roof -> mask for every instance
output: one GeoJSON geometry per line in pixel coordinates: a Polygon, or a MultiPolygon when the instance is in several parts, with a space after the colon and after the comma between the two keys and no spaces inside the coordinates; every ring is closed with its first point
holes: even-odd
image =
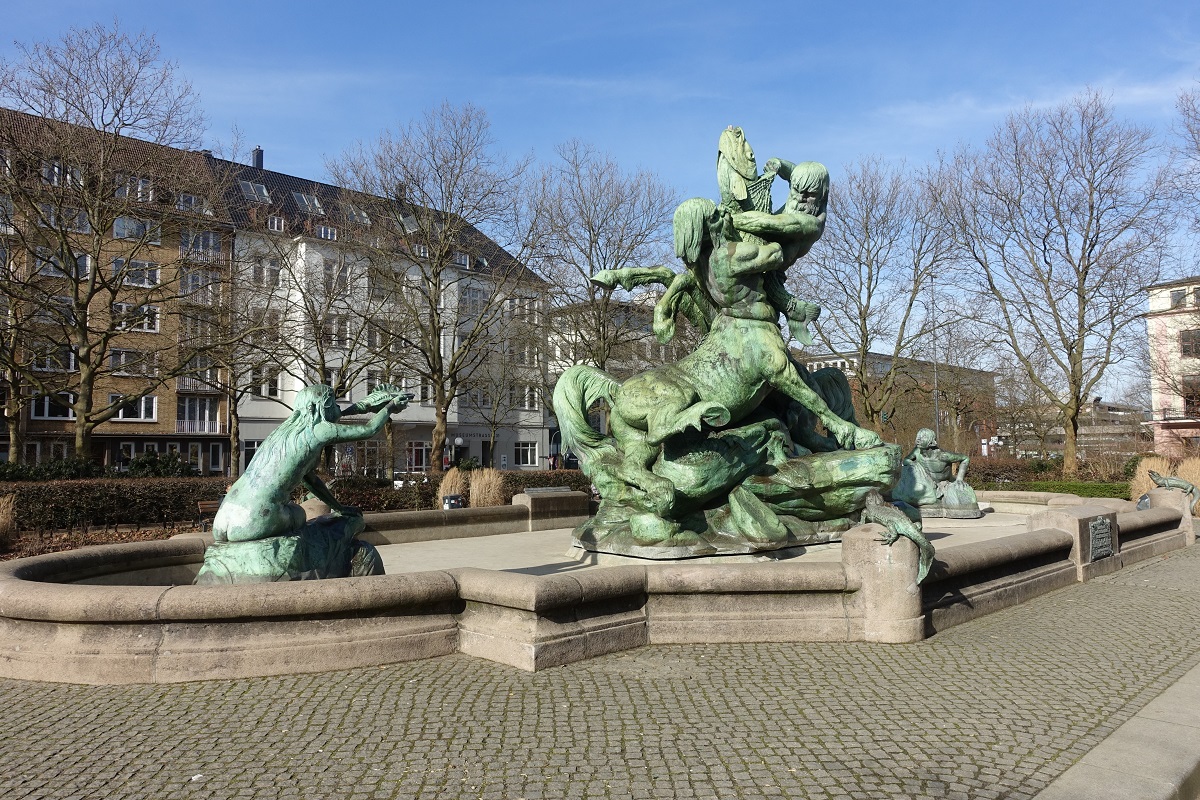
{"type": "MultiPolygon", "coordinates": [[[[226,201],[230,216],[237,228],[265,230],[268,216],[281,216],[288,224],[287,232],[293,235],[311,233],[316,225],[328,224],[345,231],[354,231],[364,236],[376,222],[370,219],[370,210],[392,201],[377,196],[367,195],[324,182],[212,157],[212,169],[227,178],[226,201]],[[243,189],[242,182],[249,184],[253,195],[265,190],[266,200],[251,200],[243,189]],[[316,205],[303,197],[315,198],[316,205]]],[[[461,227],[455,247],[471,259],[471,271],[487,274],[496,274],[513,269],[520,270],[519,280],[540,283],[544,281],[491,239],[466,221],[459,220],[461,227]]]]}

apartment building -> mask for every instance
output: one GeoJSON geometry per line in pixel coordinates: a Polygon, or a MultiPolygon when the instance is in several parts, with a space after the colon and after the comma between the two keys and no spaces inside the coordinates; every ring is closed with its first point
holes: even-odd
{"type": "Polygon", "coordinates": [[[0,459],[15,445],[28,460],[43,461],[71,455],[83,418],[90,458],[120,468],[140,453],[176,451],[204,474],[226,474],[252,457],[258,444],[288,415],[297,390],[312,382],[329,382],[346,403],[361,399],[381,382],[399,383],[417,397],[381,440],[338,449],[334,463],[342,471],[383,475],[453,463],[467,457],[511,468],[544,468],[548,446],[540,308],[546,294],[539,280],[469,225],[445,265],[448,274],[431,312],[456,319],[432,346],[441,358],[508,359],[501,369],[467,369],[470,375],[498,374],[503,384],[462,386],[447,418],[447,452],[432,454],[433,393],[408,366],[422,354],[395,343],[414,340],[429,323],[397,294],[416,286],[430,255],[414,243],[401,258],[382,264],[380,238],[411,234],[370,216],[383,200],[263,168],[263,152],[257,148],[249,165],[93,132],[0,108],[0,254],[5,322],[4,400],[12,434],[0,443],[0,459]],[[506,332],[494,342],[479,332],[494,330],[506,332]],[[487,329],[467,323],[487,313],[487,329]],[[520,347],[511,331],[523,330],[520,347]]]}
{"type": "Polygon", "coordinates": [[[202,472],[221,472],[227,463],[222,399],[207,401],[191,396],[173,378],[192,353],[179,310],[214,303],[227,269],[233,228],[212,203],[213,177],[203,154],[173,149],[0,109],[0,301],[4,310],[2,362],[8,435],[0,445],[0,458],[8,458],[17,446],[26,460],[39,461],[72,456],[81,435],[91,458],[120,468],[139,452],[176,450],[202,472]]]}
{"type": "Polygon", "coordinates": [[[256,148],[250,165],[214,161],[214,170],[228,174],[226,204],[236,228],[234,295],[247,336],[241,354],[225,367],[240,390],[236,406],[243,467],[264,438],[287,416],[297,391],[313,381],[334,385],[343,404],[361,400],[382,382],[398,385],[415,397],[378,438],[340,447],[334,457],[337,472],[382,476],[447,467],[465,459],[509,469],[545,469],[549,428],[542,389],[545,379],[543,321],[544,283],[475,229],[466,225],[455,237],[452,252],[430,272],[433,255],[381,198],[366,196],[336,186],[265,169],[263,151],[256,148]],[[436,394],[427,379],[431,360],[426,349],[436,348],[442,364],[466,360],[465,381],[448,410],[445,451],[432,452],[436,394]]]}
{"type": "Polygon", "coordinates": [[[1162,455],[1177,456],[1200,449],[1200,275],[1148,287],[1149,310],[1146,316],[1149,342],[1151,389],[1151,416],[1148,423],[1153,433],[1154,451],[1162,455]]]}

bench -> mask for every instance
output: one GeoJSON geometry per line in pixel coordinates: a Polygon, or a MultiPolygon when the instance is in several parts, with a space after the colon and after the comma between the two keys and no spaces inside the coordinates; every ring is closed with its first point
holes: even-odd
{"type": "Polygon", "coordinates": [[[199,516],[198,523],[201,532],[207,531],[210,527],[223,499],[223,498],[216,500],[206,500],[197,502],[199,516]]]}

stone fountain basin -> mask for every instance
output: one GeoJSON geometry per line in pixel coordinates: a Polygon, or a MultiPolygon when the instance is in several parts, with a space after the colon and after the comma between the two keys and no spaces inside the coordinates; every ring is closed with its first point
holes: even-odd
{"type": "Polygon", "coordinates": [[[462,607],[453,577],[443,572],[321,581],[202,587],[189,585],[202,564],[206,542],[196,536],[161,541],[91,547],[0,564],[0,674],[12,678],[102,684],[173,682],[210,678],[312,672],[373,665],[453,653],[457,638],[456,614],[462,607]]]}
{"type": "MultiPolygon", "coordinates": [[[[91,684],[161,683],[317,672],[397,663],[459,652],[532,671],[645,645],[703,642],[918,641],[947,627],[1196,541],[1186,497],[1155,489],[1148,511],[1130,511],[1073,498],[995,497],[992,502],[1042,507],[1020,530],[944,550],[925,584],[916,586],[917,548],[903,538],[890,548],[879,543],[883,528],[869,524],[847,531],[835,557],[750,563],[646,562],[539,575],[465,567],[332,580],[201,587],[189,585],[201,566],[207,540],[196,535],[151,542],[98,546],[0,563],[0,677],[91,684]],[[1107,553],[1097,552],[1096,520],[1105,520],[1107,553]]],[[[430,523],[429,512],[383,518],[373,535],[382,544],[535,530],[562,531],[565,547],[575,517],[457,509],[430,523]]]]}

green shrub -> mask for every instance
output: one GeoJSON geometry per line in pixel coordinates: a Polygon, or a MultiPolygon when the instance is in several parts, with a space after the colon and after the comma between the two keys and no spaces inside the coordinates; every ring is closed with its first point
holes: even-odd
{"type": "Polygon", "coordinates": [[[504,504],[511,503],[513,495],[523,492],[527,488],[536,488],[566,486],[573,490],[590,494],[591,480],[580,470],[540,470],[538,471],[504,471],[504,504]]]}
{"type": "Polygon", "coordinates": [[[34,465],[0,462],[0,482],[64,480],[101,477],[108,474],[105,467],[89,460],[72,457],[67,459],[61,459],[34,465]]]}
{"type": "Polygon", "coordinates": [[[109,478],[39,482],[14,482],[0,485],[0,494],[14,494],[14,516],[18,528],[47,530],[120,524],[159,525],[195,520],[198,516],[197,504],[200,500],[218,500],[226,490],[226,479],[219,478],[146,478],[133,480],[109,478]]]}
{"type": "Polygon", "coordinates": [[[1082,497],[1128,499],[1129,487],[1124,483],[1093,483],[1073,481],[1031,481],[1009,482],[972,482],[968,474],[968,481],[978,490],[1023,491],[1072,494],[1082,497]]]}
{"type": "Polygon", "coordinates": [[[177,452],[160,453],[152,452],[145,452],[133,457],[130,461],[129,468],[125,476],[132,478],[161,477],[192,477],[198,474],[189,463],[183,460],[177,452]]]}

